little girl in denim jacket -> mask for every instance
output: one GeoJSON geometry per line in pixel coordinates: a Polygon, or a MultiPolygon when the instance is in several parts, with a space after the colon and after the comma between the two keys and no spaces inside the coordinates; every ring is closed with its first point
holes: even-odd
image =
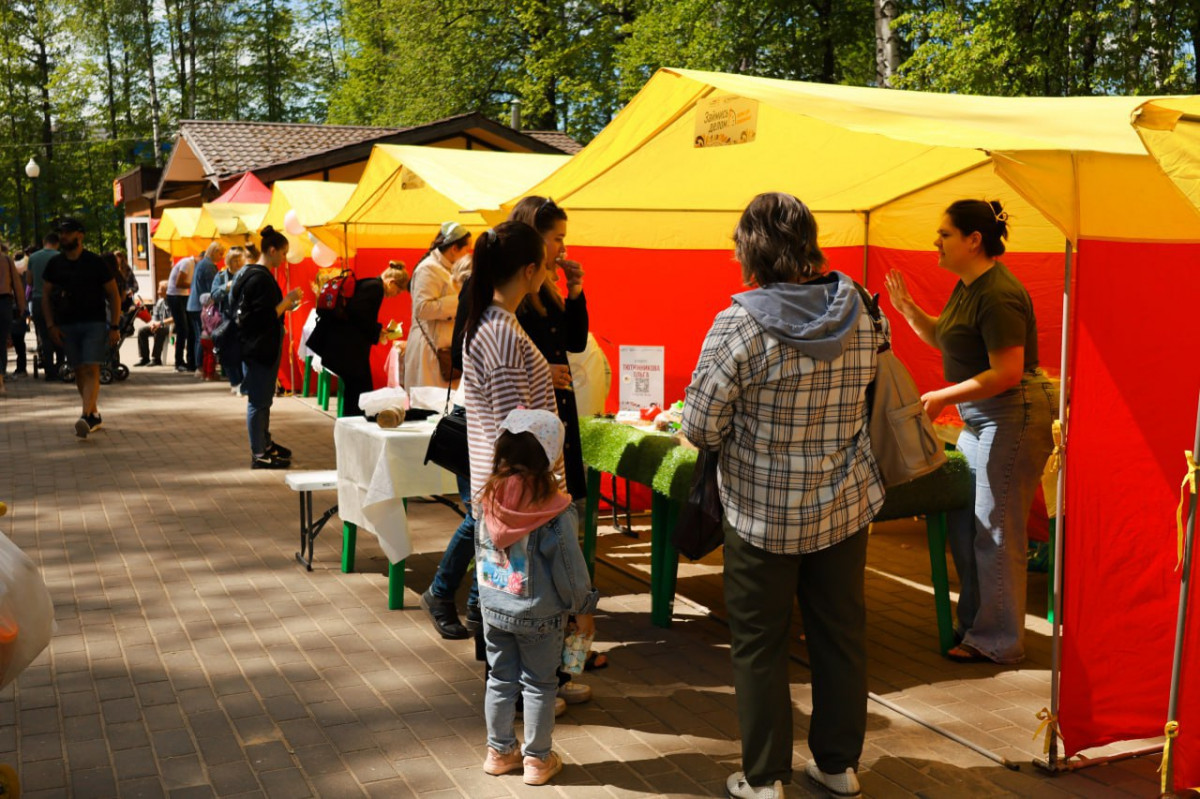
{"type": "Polygon", "coordinates": [[[562,492],[552,467],[562,455],[564,427],[556,415],[550,411],[515,409],[505,418],[496,441],[493,474],[478,497],[481,510],[476,537],[476,565],[489,672],[485,697],[485,714],[488,731],[488,750],[483,771],[496,776],[523,768],[524,783],[542,785],[562,770],[562,759],[551,749],[555,703],[567,615],[574,614],[579,633],[594,636],[594,614],[598,599],[577,539],[578,518],[570,496],[562,492]],[[523,694],[525,747],[518,749],[514,726],[517,694],[523,694]]]}

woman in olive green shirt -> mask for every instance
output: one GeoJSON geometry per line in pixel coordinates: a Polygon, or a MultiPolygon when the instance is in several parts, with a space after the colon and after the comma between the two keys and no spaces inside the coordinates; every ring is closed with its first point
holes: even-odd
{"type": "Polygon", "coordinates": [[[1052,444],[1052,422],[1057,413],[1057,390],[1039,368],[1036,319],[1030,296],[1018,279],[997,259],[1004,253],[1008,218],[998,201],[962,200],[949,206],[940,224],[935,242],[941,267],[960,277],[944,309],[934,317],[915,304],[899,271],[889,273],[885,283],[892,302],[922,340],[942,352],[944,378],[952,384],[921,396],[930,419],[936,418],[947,404],[956,404],[964,425],[957,447],[966,457],[976,477],[974,506],[948,515],[950,547],[961,582],[958,610],[960,643],[946,654],[955,661],[989,660],[999,663],[1017,663],[1023,658],[1026,581],[1027,517],[1052,444]]]}

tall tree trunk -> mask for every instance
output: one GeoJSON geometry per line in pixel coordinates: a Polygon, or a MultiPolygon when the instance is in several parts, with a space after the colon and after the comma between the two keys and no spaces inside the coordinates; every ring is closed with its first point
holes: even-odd
{"type": "Polygon", "coordinates": [[[880,87],[891,87],[891,78],[899,68],[899,38],[892,26],[898,14],[896,0],[874,0],[876,52],[876,85],[880,87]]]}
{"type": "Polygon", "coordinates": [[[100,0],[102,34],[104,38],[104,56],[106,75],[106,93],[110,128],[109,137],[113,142],[111,150],[111,170],[115,176],[120,170],[120,160],[118,148],[118,114],[116,100],[116,78],[112,50],[112,38],[114,34],[108,8],[109,0],[100,0]]]}
{"type": "MultiPolygon", "coordinates": [[[[14,185],[17,204],[18,225],[22,243],[29,243],[25,216],[24,201],[24,182],[29,180],[23,170],[22,157],[18,150],[14,149],[13,168],[14,185]]],[[[4,60],[4,83],[7,96],[15,100],[13,81],[13,69],[11,56],[6,53],[4,60]]],[[[18,125],[14,111],[15,103],[8,106],[8,118],[10,133],[10,142],[14,144],[20,141],[18,125]]],[[[33,219],[34,225],[36,235],[37,220],[33,219]]],[[[30,189],[36,191],[35,181],[30,189]]],[[[35,247],[41,242],[34,242],[35,247]]]]}
{"type": "Polygon", "coordinates": [[[147,69],[151,106],[151,119],[154,154],[154,162],[156,167],[162,167],[161,132],[160,128],[161,120],[161,107],[156,78],[154,61],[153,30],[151,16],[151,4],[153,0],[139,0],[139,10],[141,17],[143,40],[147,63],[147,69]]]}
{"type": "Polygon", "coordinates": [[[189,118],[196,118],[197,85],[196,66],[196,60],[198,45],[197,16],[197,7],[199,0],[188,0],[189,12],[188,50],[189,78],[189,87],[188,96],[189,100],[188,111],[189,118]]]}
{"type": "Polygon", "coordinates": [[[836,54],[833,30],[833,19],[834,9],[832,0],[814,0],[813,6],[818,18],[818,27],[820,31],[822,62],[820,77],[820,82],[833,83],[837,82],[836,73],[836,54]]]}

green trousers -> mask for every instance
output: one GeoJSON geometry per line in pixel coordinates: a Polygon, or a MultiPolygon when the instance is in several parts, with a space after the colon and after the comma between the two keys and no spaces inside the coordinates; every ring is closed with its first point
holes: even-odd
{"type": "Polygon", "coordinates": [[[773,554],[743,541],[726,522],[724,558],[725,597],[731,632],[731,651],[742,746],[743,769],[750,785],[757,787],[792,778],[793,710],[790,692],[788,640],[794,597],[799,601],[812,671],[812,712],[807,743],[820,769],[831,774],[857,767],[866,731],[867,684],[864,580],[868,535],[865,529],[827,549],[804,555],[773,554]]]}

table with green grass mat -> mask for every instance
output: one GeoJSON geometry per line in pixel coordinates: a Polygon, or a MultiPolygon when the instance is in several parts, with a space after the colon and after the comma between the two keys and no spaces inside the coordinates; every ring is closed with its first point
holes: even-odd
{"type": "MultiPolygon", "coordinates": [[[[651,516],[651,567],[652,623],[663,628],[670,626],[679,558],[672,542],[674,528],[689,491],[697,453],[671,435],[632,427],[604,418],[584,418],[580,424],[583,461],[586,467],[588,492],[584,534],[584,554],[590,568],[595,557],[600,478],[606,472],[649,487],[652,491],[651,516]]],[[[905,485],[891,488],[876,521],[925,516],[930,550],[931,573],[939,633],[939,646],[943,652],[953,646],[954,626],[951,612],[946,554],[946,511],[971,505],[974,479],[963,456],[951,452],[947,465],[935,473],[905,485]]]]}

